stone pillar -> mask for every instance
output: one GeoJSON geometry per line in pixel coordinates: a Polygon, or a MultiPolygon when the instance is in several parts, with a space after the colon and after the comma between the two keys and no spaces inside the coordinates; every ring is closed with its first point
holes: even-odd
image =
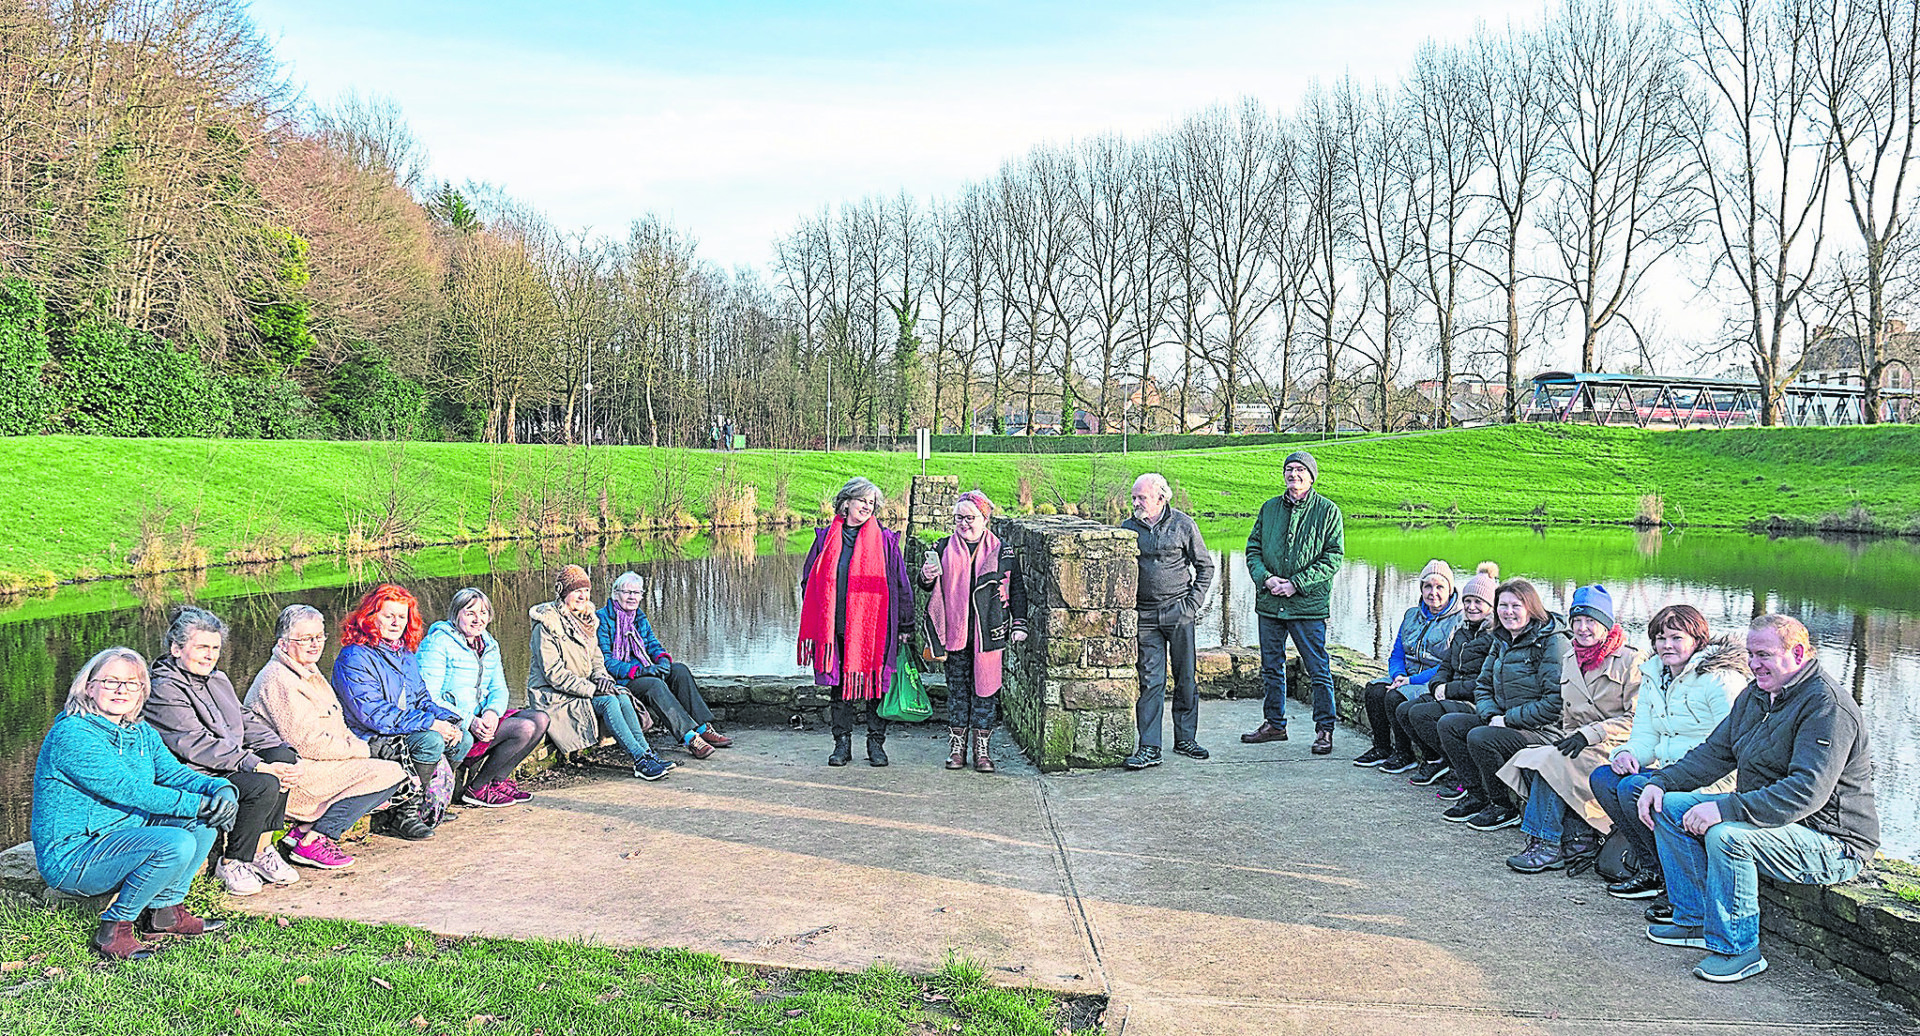
{"type": "Polygon", "coordinates": [[[1029,608],[1029,640],[1008,648],[1001,708],[1014,738],[1042,771],[1118,765],[1131,751],[1136,739],[1134,708],[1137,697],[1137,538],[1132,532],[1071,516],[1010,517],[995,522],[996,535],[1019,557],[1029,608]]]}
{"type": "Polygon", "coordinates": [[[953,475],[914,475],[911,481],[909,498],[908,535],[915,538],[929,534],[936,536],[945,534],[951,529],[953,509],[958,493],[958,477],[953,475]]]}

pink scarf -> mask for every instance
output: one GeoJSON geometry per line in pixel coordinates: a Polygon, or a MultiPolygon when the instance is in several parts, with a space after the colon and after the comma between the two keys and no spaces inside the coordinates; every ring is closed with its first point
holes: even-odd
{"type": "MultiPolygon", "coordinates": [[[[971,612],[972,589],[980,578],[998,572],[1001,541],[990,531],[986,531],[976,551],[970,552],[968,546],[958,535],[950,536],[941,558],[942,572],[929,596],[928,615],[944,646],[950,651],[959,650],[967,643],[969,624],[974,628],[974,646],[973,694],[983,697],[995,694],[1002,685],[1002,650],[987,652],[978,649],[982,638],[978,616],[971,612]]],[[[999,589],[1004,601],[1009,596],[1008,586],[1002,578],[999,589]]]]}

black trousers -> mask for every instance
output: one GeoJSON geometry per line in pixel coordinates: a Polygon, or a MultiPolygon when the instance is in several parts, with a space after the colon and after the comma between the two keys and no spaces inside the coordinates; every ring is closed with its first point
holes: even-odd
{"type": "MultiPolygon", "coordinates": [[[[273,774],[262,772],[233,772],[218,775],[232,783],[237,792],[238,808],[235,823],[227,835],[223,855],[226,859],[251,860],[257,851],[260,837],[284,820],[287,795],[273,774]]],[[[277,763],[298,762],[299,756],[291,748],[279,747],[258,753],[264,762],[277,763]]]]}
{"type": "MultiPolygon", "coordinates": [[[[831,703],[830,714],[831,727],[836,739],[850,736],[854,726],[856,702],[837,697],[831,703]]],[[[885,742],[887,721],[878,717],[877,710],[881,699],[866,699],[864,712],[868,739],[885,742]]]]}
{"type": "MultiPolygon", "coordinates": [[[[1453,765],[1451,758],[1446,755],[1438,731],[1438,724],[1443,716],[1459,713],[1471,713],[1475,710],[1471,702],[1448,699],[1437,700],[1424,696],[1412,702],[1404,703],[1396,709],[1396,718],[1405,717],[1401,721],[1427,758],[1436,761],[1445,758],[1453,765]]],[[[1456,773],[1462,781],[1466,780],[1465,772],[1456,769],[1456,773]]]]}
{"type": "Polygon", "coordinates": [[[1403,728],[1398,711],[1409,703],[1400,689],[1391,689],[1386,681],[1376,681],[1364,686],[1364,704],[1369,720],[1374,748],[1380,752],[1414,755],[1414,742],[1409,730],[1403,728]]]}
{"type": "Polygon", "coordinates": [[[1491,726],[1476,714],[1456,713],[1442,718],[1438,725],[1440,736],[1450,762],[1481,801],[1491,804],[1515,804],[1505,785],[1497,778],[1497,772],[1511,756],[1526,747],[1547,743],[1555,739],[1540,731],[1491,726]]]}

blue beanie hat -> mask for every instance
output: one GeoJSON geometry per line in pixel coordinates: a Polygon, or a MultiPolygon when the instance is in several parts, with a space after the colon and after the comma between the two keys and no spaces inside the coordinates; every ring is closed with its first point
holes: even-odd
{"type": "Polygon", "coordinates": [[[1569,613],[1570,617],[1585,615],[1604,626],[1611,628],[1615,623],[1613,600],[1609,592],[1603,585],[1596,584],[1575,589],[1572,606],[1569,613]]]}

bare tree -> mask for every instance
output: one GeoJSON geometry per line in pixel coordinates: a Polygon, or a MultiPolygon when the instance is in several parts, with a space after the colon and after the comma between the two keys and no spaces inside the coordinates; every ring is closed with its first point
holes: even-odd
{"type": "Polygon", "coordinates": [[[1492,211],[1474,191],[1488,169],[1480,138],[1484,130],[1481,107],[1476,103],[1474,76],[1469,57],[1461,52],[1429,44],[1421,49],[1405,93],[1409,116],[1415,127],[1410,160],[1413,198],[1410,210],[1417,239],[1419,268],[1415,283],[1433,316],[1438,392],[1435,402],[1435,427],[1444,428],[1453,424],[1453,388],[1458,340],[1462,332],[1462,307],[1467,301],[1470,254],[1487,228],[1492,211]]]}
{"type": "Polygon", "coordinates": [[[1342,123],[1336,101],[1316,86],[1302,103],[1297,173],[1305,196],[1308,272],[1301,304],[1313,326],[1320,349],[1321,430],[1328,435],[1338,431],[1339,415],[1348,402],[1340,376],[1339,358],[1347,352],[1365,311],[1347,298],[1348,266],[1356,242],[1357,203],[1345,136],[1351,129],[1342,123]]]}
{"type": "Polygon", "coordinates": [[[1384,86],[1362,91],[1349,80],[1342,85],[1338,100],[1346,154],[1344,165],[1352,180],[1352,196],[1356,201],[1353,225],[1359,245],[1361,301],[1372,317],[1353,341],[1355,352],[1373,372],[1374,415],[1382,432],[1396,428],[1394,387],[1401,365],[1417,294],[1411,277],[1417,258],[1418,246],[1413,169],[1416,128],[1384,86]]]}
{"type": "Polygon", "coordinates": [[[1510,423],[1518,420],[1519,365],[1525,346],[1521,301],[1532,274],[1522,268],[1546,171],[1546,158],[1553,130],[1544,45],[1538,37],[1511,27],[1499,36],[1484,30],[1478,35],[1469,70],[1479,132],[1479,148],[1487,166],[1484,200],[1491,206],[1490,225],[1480,244],[1486,258],[1471,261],[1491,283],[1503,304],[1499,325],[1498,353],[1504,372],[1504,419],[1510,423]]]}
{"type": "Polygon", "coordinates": [[[1645,277],[1665,258],[1693,241],[1703,211],[1694,188],[1698,170],[1686,123],[1687,108],[1693,103],[1670,27],[1644,9],[1619,10],[1613,0],[1562,0],[1547,30],[1553,125],[1552,182],[1541,213],[1554,261],[1547,311],[1570,311],[1578,324],[1581,370],[1599,370],[1598,345],[1601,334],[1617,319],[1632,327],[1625,311],[1645,277]]]}
{"type": "Polygon", "coordinates": [[[1881,390],[1888,360],[1888,290],[1894,250],[1911,215],[1908,176],[1913,171],[1920,138],[1920,11],[1911,0],[1821,0],[1815,21],[1819,34],[1818,86],[1837,149],[1836,174],[1845,190],[1846,205],[1860,239],[1861,257],[1857,286],[1865,294],[1864,364],[1865,396],[1862,416],[1869,423],[1881,420],[1881,390]]]}

